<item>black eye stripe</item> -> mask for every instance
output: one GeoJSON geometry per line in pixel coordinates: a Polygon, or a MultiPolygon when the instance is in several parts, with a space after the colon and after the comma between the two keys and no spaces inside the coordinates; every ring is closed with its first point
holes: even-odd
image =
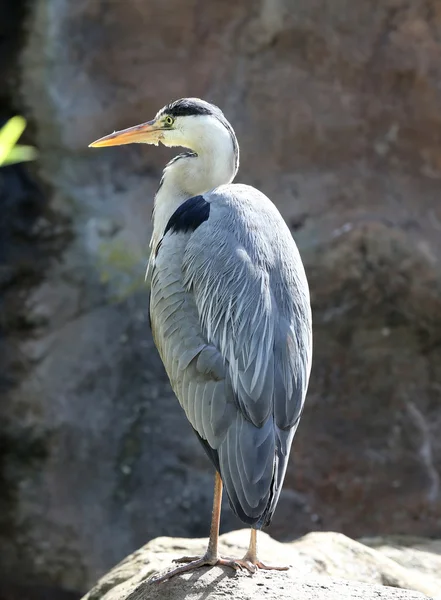
{"type": "Polygon", "coordinates": [[[186,116],[207,115],[213,114],[215,110],[215,107],[210,108],[209,104],[206,105],[201,102],[197,102],[190,99],[180,99],[166,106],[163,112],[174,117],[186,116]]]}
{"type": "Polygon", "coordinates": [[[200,99],[194,98],[182,98],[169,104],[159,111],[157,118],[167,115],[172,117],[174,120],[178,117],[191,116],[210,115],[218,119],[230,133],[234,150],[235,160],[235,168],[237,171],[239,164],[239,150],[237,140],[234,131],[222,112],[218,107],[200,99]]]}

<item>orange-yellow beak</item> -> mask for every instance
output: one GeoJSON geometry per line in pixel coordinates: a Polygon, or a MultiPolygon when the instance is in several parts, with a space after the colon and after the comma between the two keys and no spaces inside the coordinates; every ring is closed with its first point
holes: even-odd
{"type": "Polygon", "coordinates": [[[163,136],[163,130],[160,125],[154,120],[148,122],[115,132],[99,139],[90,144],[89,147],[95,147],[116,146],[134,143],[144,143],[157,145],[163,136]]]}

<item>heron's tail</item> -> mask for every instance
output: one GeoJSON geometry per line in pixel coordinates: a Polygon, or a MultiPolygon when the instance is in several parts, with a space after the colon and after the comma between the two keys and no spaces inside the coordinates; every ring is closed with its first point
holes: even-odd
{"type": "Polygon", "coordinates": [[[278,502],[286,471],[290,448],[294,434],[294,430],[282,431],[276,426],[271,418],[260,428],[256,427],[239,413],[234,423],[229,428],[225,439],[218,450],[218,461],[220,474],[233,511],[244,523],[259,528],[269,525],[278,502]]]}
{"type": "Polygon", "coordinates": [[[292,443],[296,428],[285,431],[276,427],[276,448],[274,460],[274,469],[271,490],[271,496],[262,519],[257,525],[260,528],[269,525],[274,514],[280,495],[285,477],[292,443]]]}
{"type": "Polygon", "coordinates": [[[286,472],[290,449],[296,428],[281,430],[276,426],[271,418],[260,428],[255,426],[240,413],[237,413],[218,449],[214,449],[195,431],[208,456],[221,476],[232,510],[241,521],[258,529],[270,524],[278,502],[286,472]]]}

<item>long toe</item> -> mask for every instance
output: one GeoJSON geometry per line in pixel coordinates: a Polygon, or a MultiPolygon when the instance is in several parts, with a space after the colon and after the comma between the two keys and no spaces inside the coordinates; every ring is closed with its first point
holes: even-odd
{"type": "Polygon", "coordinates": [[[255,565],[256,569],[267,570],[271,570],[284,571],[289,570],[289,566],[282,566],[268,565],[258,560],[253,563],[255,565]]]}
{"type": "MultiPolygon", "coordinates": [[[[200,557],[182,566],[177,567],[166,573],[162,575],[154,577],[149,580],[149,583],[160,583],[170,579],[175,576],[197,569],[204,566],[211,566],[210,560],[205,557],[200,557]]],[[[179,562],[182,560],[180,559],[174,562],[179,562]]],[[[188,556],[183,558],[189,558],[188,556]]]]}
{"type": "Polygon", "coordinates": [[[242,559],[237,561],[244,568],[245,568],[252,573],[254,573],[258,570],[273,570],[284,571],[290,568],[287,566],[282,566],[268,565],[259,560],[256,556],[249,552],[248,551],[242,559]]]}
{"type": "Polygon", "coordinates": [[[173,559],[173,562],[178,563],[188,563],[196,561],[202,558],[201,556],[186,556],[175,559],[173,559]]]}
{"type": "Polygon", "coordinates": [[[226,566],[232,568],[236,571],[241,570],[244,568],[249,568],[245,566],[247,565],[242,564],[242,561],[240,560],[235,559],[231,558],[219,558],[216,563],[216,565],[222,566],[226,566]]]}
{"type": "Polygon", "coordinates": [[[236,569],[246,570],[253,574],[257,571],[257,568],[251,561],[244,558],[245,559],[233,559],[230,561],[234,563],[234,565],[229,565],[236,569]]]}
{"type": "Polygon", "coordinates": [[[247,566],[241,564],[241,561],[228,558],[211,557],[210,554],[202,557],[184,557],[174,560],[174,562],[182,563],[189,563],[175,568],[168,572],[162,575],[154,577],[149,580],[149,583],[160,583],[172,578],[173,577],[199,568],[205,566],[226,566],[232,568],[236,571],[243,568],[250,570],[247,566]]]}
{"type": "Polygon", "coordinates": [[[288,571],[289,567],[279,567],[275,565],[267,565],[261,561],[260,560],[256,560],[251,563],[254,567],[257,572],[258,569],[262,569],[262,571],[288,571]]]}

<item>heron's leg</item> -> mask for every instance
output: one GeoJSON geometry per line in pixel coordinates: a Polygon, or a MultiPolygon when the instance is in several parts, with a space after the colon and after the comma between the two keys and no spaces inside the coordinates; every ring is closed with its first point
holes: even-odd
{"type": "Polygon", "coordinates": [[[250,542],[249,547],[245,555],[241,560],[237,561],[240,566],[244,567],[253,572],[259,569],[268,570],[288,570],[289,567],[283,566],[270,566],[263,563],[258,559],[257,554],[257,529],[251,529],[250,542]]]}
{"type": "Polygon", "coordinates": [[[213,566],[218,565],[231,567],[237,570],[244,567],[250,570],[248,566],[240,564],[240,561],[219,557],[218,552],[219,527],[220,521],[222,493],[222,481],[220,476],[216,471],[215,481],[214,496],[212,516],[209,541],[206,553],[201,557],[184,557],[173,562],[182,562],[189,563],[176,568],[163,575],[150,579],[150,583],[159,583],[169,579],[176,575],[191,571],[203,566],[213,566]]]}
{"type": "MultiPolygon", "coordinates": [[[[211,523],[209,539],[207,550],[204,557],[208,559],[218,559],[218,544],[222,497],[222,493],[223,487],[222,480],[217,470],[215,476],[214,494],[211,523]]],[[[174,560],[174,562],[192,562],[199,559],[201,557],[193,556],[187,556],[174,560]]]]}

